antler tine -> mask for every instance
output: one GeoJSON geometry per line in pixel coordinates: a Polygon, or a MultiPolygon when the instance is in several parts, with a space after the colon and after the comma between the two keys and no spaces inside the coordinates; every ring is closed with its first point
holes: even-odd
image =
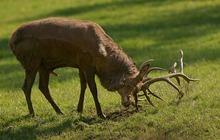
{"type": "Polygon", "coordinates": [[[143,84],[144,83],[147,81],[151,79],[152,78],[147,77],[149,73],[155,70],[166,70],[166,69],[158,67],[153,67],[151,68],[147,70],[149,71],[147,71],[143,80],[143,84]]]}
{"type": "Polygon", "coordinates": [[[175,73],[168,75],[170,78],[177,77],[181,77],[186,81],[189,83],[191,81],[199,81],[199,79],[196,79],[190,78],[184,74],[182,73],[175,73]]]}
{"type": "Polygon", "coordinates": [[[174,63],[169,70],[169,73],[176,73],[176,69],[177,63],[175,61],[174,63]]]}
{"type": "Polygon", "coordinates": [[[163,101],[163,99],[154,93],[149,89],[148,90],[149,94],[150,94],[159,99],[163,101]]]}
{"type": "MultiPolygon", "coordinates": [[[[153,106],[154,106],[153,102],[151,101],[148,95],[149,94],[150,94],[159,99],[163,101],[163,99],[154,93],[149,89],[146,90],[148,90],[148,94],[145,89],[144,91],[143,89],[143,93],[145,94],[139,95],[137,96],[145,96],[149,103],[153,106]]],[[[141,100],[140,99],[140,101],[141,101],[141,100]]]]}
{"type": "Polygon", "coordinates": [[[147,94],[147,92],[145,91],[143,91],[146,98],[151,105],[154,106],[154,105],[147,94]]]}
{"type": "MultiPolygon", "coordinates": [[[[169,70],[169,73],[176,73],[176,69],[177,63],[175,61],[174,63],[169,70]]],[[[177,81],[178,85],[180,85],[180,81],[179,77],[175,77],[175,78],[177,81]]]]}
{"type": "Polygon", "coordinates": [[[164,81],[171,85],[173,87],[179,92],[180,91],[178,87],[169,79],[170,77],[169,76],[171,75],[169,75],[162,77],[152,78],[145,83],[144,84],[142,87],[142,89],[143,91],[148,90],[149,90],[150,85],[156,82],[160,81],[164,81]]]}
{"type": "Polygon", "coordinates": [[[182,73],[183,73],[183,52],[184,51],[180,50],[180,61],[179,59],[180,67],[179,72],[182,73]]]}
{"type": "Polygon", "coordinates": [[[140,70],[145,66],[149,64],[149,62],[155,61],[152,59],[150,59],[141,64],[140,68],[139,66],[139,70],[140,70]]]}

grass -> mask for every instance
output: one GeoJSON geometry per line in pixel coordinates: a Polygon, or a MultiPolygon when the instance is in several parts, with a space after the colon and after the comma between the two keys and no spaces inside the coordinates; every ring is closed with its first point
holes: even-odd
{"type": "MultiPolygon", "coordinates": [[[[6,140],[13,139],[123,139],[220,139],[220,93],[219,95],[220,71],[220,51],[219,47],[220,43],[220,2],[216,0],[210,1],[179,1],[175,0],[169,1],[139,0],[135,1],[127,0],[106,0],[100,1],[96,0],[90,1],[85,0],[80,2],[73,0],[57,1],[59,0],[35,1],[22,0],[18,1],[10,0],[2,0],[0,6],[0,76],[0,139],[6,140]],[[36,117],[32,118],[26,116],[28,112],[24,96],[21,87],[24,76],[24,71],[11,52],[7,45],[11,33],[21,24],[26,22],[52,16],[58,16],[85,19],[94,21],[101,25],[104,29],[124,50],[130,56],[131,56],[139,67],[144,60],[152,58],[154,59],[153,65],[168,68],[178,57],[178,52],[180,48],[184,51],[185,73],[192,77],[202,79],[199,81],[190,85],[189,92],[184,96],[180,102],[177,99],[177,92],[164,83],[159,83],[152,87],[164,100],[163,102],[151,97],[156,107],[149,106],[146,102],[139,113],[134,113],[133,108],[127,110],[120,105],[120,96],[116,93],[112,93],[105,90],[100,84],[97,79],[99,98],[103,111],[110,119],[103,120],[96,117],[96,112],[94,103],[90,92],[87,89],[85,100],[84,113],[79,115],[75,111],[79,96],[80,85],[77,70],[69,68],[55,70],[61,76],[57,78],[51,76],[50,83],[50,89],[53,97],[65,114],[65,116],[57,116],[49,104],[37,88],[38,77],[32,91],[32,101],[36,113],[36,117]]],[[[157,76],[166,73],[153,73],[152,76],[157,76]]]]}

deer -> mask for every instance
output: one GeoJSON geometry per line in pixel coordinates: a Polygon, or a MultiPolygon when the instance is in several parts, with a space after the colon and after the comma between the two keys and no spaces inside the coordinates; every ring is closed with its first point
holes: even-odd
{"type": "MultiPolygon", "coordinates": [[[[106,34],[104,30],[96,23],[91,21],[76,19],[56,17],[52,17],[50,18],[42,19],[26,23],[17,28],[12,34],[9,41],[9,45],[13,53],[25,70],[25,75],[24,82],[22,87],[29,111],[29,115],[34,117],[35,113],[33,107],[31,99],[31,90],[36,77],[36,74],[39,73],[39,89],[51,105],[57,114],[63,114],[63,113],[55,102],[51,96],[50,91],[48,87],[49,83],[50,74],[58,76],[54,71],[57,68],[70,67],[78,69],[80,82],[80,95],[77,107],[77,112],[81,113],[83,112],[84,98],[87,85],[92,94],[94,101],[98,117],[103,118],[107,117],[103,113],[98,98],[98,94],[95,78],[96,75],[99,79],[102,86],[109,91],[113,92],[117,91],[121,97],[121,104],[126,107],[133,105],[138,111],[138,92],[143,91],[145,95],[150,94],[154,95],[152,92],[146,93],[146,90],[150,91],[148,87],[156,81],[161,81],[162,79],[170,84],[169,80],[165,80],[166,77],[158,79],[152,78],[146,78],[148,73],[153,70],[162,69],[155,67],[150,68],[149,60],[145,62],[138,68],[133,60],[124,52],[122,48],[118,46],[110,36],[106,34]],[[134,96],[135,102],[131,101],[134,96]]],[[[190,81],[194,81],[197,79],[191,79],[181,73],[172,73],[169,77],[182,77],[186,80],[190,81]]]]}

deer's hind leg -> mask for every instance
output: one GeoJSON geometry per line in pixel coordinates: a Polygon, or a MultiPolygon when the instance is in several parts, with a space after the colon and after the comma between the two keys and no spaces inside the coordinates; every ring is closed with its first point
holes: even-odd
{"type": "Polygon", "coordinates": [[[54,109],[55,110],[57,114],[63,114],[59,107],[58,106],[54,101],[50,94],[49,87],[48,89],[49,79],[49,71],[41,67],[39,69],[39,90],[43,93],[45,97],[54,109]]]}
{"type": "Polygon", "coordinates": [[[36,75],[37,71],[36,69],[31,71],[26,70],[24,83],[23,84],[22,89],[25,95],[26,101],[28,106],[29,112],[29,113],[33,118],[34,114],[34,110],[32,105],[31,96],[31,91],[36,75]]]}
{"type": "Polygon", "coordinates": [[[33,116],[34,116],[34,110],[32,105],[31,96],[31,90],[34,83],[35,78],[40,65],[40,60],[39,55],[36,50],[38,44],[36,41],[30,40],[26,40],[21,42],[14,47],[14,51],[13,51],[15,55],[22,65],[25,70],[25,77],[24,82],[22,88],[23,92],[24,92],[30,115],[33,116]]]}

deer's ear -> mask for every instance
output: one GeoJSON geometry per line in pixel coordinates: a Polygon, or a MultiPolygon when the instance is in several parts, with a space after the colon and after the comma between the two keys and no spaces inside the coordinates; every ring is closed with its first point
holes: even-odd
{"type": "Polygon", "coordinates": [[[145,64],[147,65],[142,66],[139,71],[139,75],[142,79],[150,67],[150,64],[145,64]]]}

